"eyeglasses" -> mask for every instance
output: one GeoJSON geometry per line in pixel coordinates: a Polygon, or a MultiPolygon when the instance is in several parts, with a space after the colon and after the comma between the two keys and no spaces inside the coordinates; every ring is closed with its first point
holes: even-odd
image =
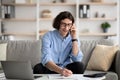
{"type": "Polygon", "coordinates": [[[68,23],[68,24],[63,22],[62,21],[60,25],[64,27],[68,26],[70,28],[74,25],[72,23],[68,23]]]}

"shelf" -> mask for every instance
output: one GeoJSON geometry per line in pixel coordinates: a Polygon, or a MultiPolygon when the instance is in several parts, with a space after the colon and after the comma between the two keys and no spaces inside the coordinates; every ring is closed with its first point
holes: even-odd
{"type": "Polygon", "coordinates": [[[92,36],[116,36],[118,34],[112,33],[79,33],[79,36],[85,36],[83,37],[87,36],[85,37],[92,36]]]}
{"type": "Polygon", "coordinates": [[[19,19],[15,18],[17,19],[13,18],[9,18],[11,19],[2,19],[2,21],[36,21],[36,19],[19,19]]]}
{"type": "Polygon", "coordinates": [[[98,21],[104,21],[105,20],[114,21],[118,20],[115,18],[79,18],[79,20],[85,20],[98,21]]]}
{"type": "Polygon", "coordinates": [[[45,33],[49,31],[50,30],[40,30],[39,33],[40,36],[44,35],[45,33]]]}
{"type": "Polygon", "coordinates": [[[1,5],[6,5],[19,6],[36,6],[36,3],[8,3],[7,4],[3,4],[1,5]]]}
{"type": "MultiPolygon", "coordinates": [[[[116,36],[118,34],[112,33],[79,33],[79,36],[87,37],[92,36],[116,36]]],[[[40,31],[39,34],[41,36],[45,34],[48,30],[42,30],[44,31],[40,31]]]]}
{"type": "Polygon", "coordinates": [[[40,21],[46,20],[45,21],[49,20],[53,20],[53,18],[39,18],[40,21]]]}
{"type": "MultiPolygon", "coordinates": [[[[113,3],[109,2],[104,3],[102,2],[88,2],[84,3],[79,3],[79,5],[84,5],[82,4],[91,5],[98,5],[96,6],[100,5],[111,6],[114,5],[112,6],[117,5],[117,2],[111,2],[113,3]]],[[[75,3],[40,3],[40,6],[75,6],[77,4],[75,3]]],[[[8,3],[6,4],[1,4],[3,5],[7,5],[20,6],[36,6],[36,3],[8,3]]]]}
{"type": "MultiPolygon", "coordinates": [[[[102,21],[106,20],[111,21],[116,21],[118,19],[114,18],[79,18],[79,20],[84,20],[97,21],[102,21]]],[[[53,18],[40,18],[39,20],[41,21],[42,19],[42,21],[45,20],[53,20],[53,18]]]]}
{"type": "Polygon", "coordinates": [[[4,33],[1,35],[7,35],[20,36],[35,36],[37,34],[33,33],[16,33],[18,32],[14,33],[16,32],[13,32],[9,33],[4,33]]]}
{"type": "MultiPolygon", "coordinates": [[[[84,3],[79,3],[79,5],[84,5],[82,4],[91,5],[107,5],[105,6],[110,5],[117,5],[117,2],[86,2],[84,3]]],[[[76,4],[77,3],[72,3],[66,2],[68,3],[62,3],[59,2],[55,3],[40,3],[41,6],[55,6],[53,5],[59,6],[63,6],[61,5],[67,6],[71,6],[71,5],[75,6],[76,4]]],[[[21,6],[35,6],[37,4],[35,3],[9,3],[5,4],[1,4],[4,5],[8,5],[21,6]]]]}
{"type": "Polygon", "coordinates": [[[46,33],[40,33],[39,36],[42,36],[46,33]]]}
{"type": "Polygon", "coordinates": [[[75,6],[77,4],[75,3],[40,3],[40,6],[75,6]]]}
{"type": "Polygon", "coordinates": [[[109,6],[113,6],[117,5],[117,2],[87,2],[85,3],[79,3],[79,5],[85,5],[83,4],[90,5],[98,5],[96,6],[102,5],[109,6]]]}

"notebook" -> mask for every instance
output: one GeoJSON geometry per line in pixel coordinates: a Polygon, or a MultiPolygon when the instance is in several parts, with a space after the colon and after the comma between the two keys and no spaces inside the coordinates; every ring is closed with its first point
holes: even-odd
{"type": "Polygon", "coordinates": [[[35,76],[34,77],[31,65],[32,64],[28,61],[1,61],[2,67],[6,78],[9,79],[24,79],[33,80],[37,77],[37,78],[42,76],[35,76]]]}

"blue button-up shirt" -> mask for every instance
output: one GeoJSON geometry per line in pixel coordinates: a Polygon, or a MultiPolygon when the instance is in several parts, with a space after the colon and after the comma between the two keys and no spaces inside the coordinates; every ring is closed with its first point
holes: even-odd
{"type": "MultiPolygon", "coordinates": [[[[72,39],[70,34],[68,34],[68,36],[64,38],[61,36],[58,30],[53,30],[55,31],[51,31],[45,34],[42,38],[42,50],[41,48],[42,54],[42,64],[44,65],[49,61],[51,61],[57,64],[58,66],[63,67],[64,67],[68,64],[72,62],[81,61],[83,57],[83,55],[81,51],[79,49],[78,55],[76,56],[73,55],[72,50],[72,43],[71,39],[72,39]]],[[[78,40],[78,42],[80,48],[80,44],[78,40]]]]}

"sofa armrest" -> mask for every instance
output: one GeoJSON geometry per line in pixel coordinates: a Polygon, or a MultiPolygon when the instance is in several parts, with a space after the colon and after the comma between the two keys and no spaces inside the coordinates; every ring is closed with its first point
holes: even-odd
{"type": "Polygon", "coordinates": [[[120,80],[120,50],[118,50],[116,54],[115,65],[115,70],[118,75],[119,80],[120,80]]]}

